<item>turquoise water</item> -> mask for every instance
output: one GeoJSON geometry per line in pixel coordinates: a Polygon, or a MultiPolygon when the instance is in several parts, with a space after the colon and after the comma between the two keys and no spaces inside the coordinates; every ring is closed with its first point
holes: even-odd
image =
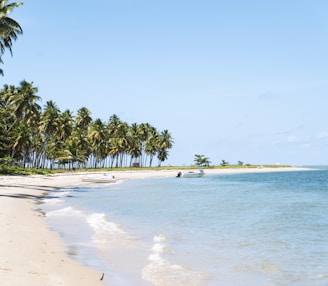
{"type": "Polygon", "coordinates": [[[78,260],[105,273],[105,282],[109,285],[210,285],[232,286],[237,285],[328,285],[328,170],[314,170],[310,171],[220,175],[206,175],[201,178],[188,179],[166,178],[127,180],[115,184],[95,186],[87,188],[65,189],[53,192],[45,199],[44,208],[47,214],[47,221],[52,229],[59,232],[67,245],[67,252],[78,260]]]}

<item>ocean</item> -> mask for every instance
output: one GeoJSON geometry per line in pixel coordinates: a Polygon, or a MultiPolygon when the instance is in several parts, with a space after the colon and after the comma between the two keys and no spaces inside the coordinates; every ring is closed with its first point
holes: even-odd
{"type": "Polygon", "coordinates": [[[319,286],[328,285],[328,169],[310,170],[311,171],[229,174],[207,174],[201,178],[156,178],[125,180],[114,184],[102,184],[71,189],[67,188],[50,192],[43,200],[42,208],[46,214],[46,219],[50,228],[60,234],[65,243],[67,254],[82,263],[96,269],[105,274],[104,279],[106,285],[119,286],[167,285],[172,286],[234,286],[275,285],[319,286]]]}

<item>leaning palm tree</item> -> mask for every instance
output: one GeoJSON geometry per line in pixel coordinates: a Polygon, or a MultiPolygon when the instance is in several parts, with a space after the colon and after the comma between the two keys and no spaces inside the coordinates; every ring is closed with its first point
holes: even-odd
{"type": "Polygon", "coordinates": [[[160,149],[158,152],[157,159],[158,157],[158,166],[160,167],[162,162],[164,162],[168,157],[168,151],[165,149],[160,149]]]}
{"type": "MultiPolygon", "coordinates": [[[[18,35],[23,33],[23,31],[21,27],[18,22],[7,16],[12,12],[14,8],[19,6],[23,4],[22,2],[16,2],[9,4],[7,4],[8,0],[0,0],[0,61],[2,64],[2,59],[1,57],[4,53],[7,48],[10,52],[12,55],[12,43],[17,39],[18,35]]],[[[4,75],[3,74],[3,70],[1,69],[0,69],[0,74],[4,75]]]]}
{"type": "Polygon", "coordinates": [[[157,153],[157,157],[159,161],[159,167],[163,161],[164,162],[167,159],[168,155],[168,149],[172,148],[173,144],[173,139],[169,131],[167,130],[163,130],[158,137],[158,141],[156,142],[158,143],[157,148],[158,148],[157,153]]]}

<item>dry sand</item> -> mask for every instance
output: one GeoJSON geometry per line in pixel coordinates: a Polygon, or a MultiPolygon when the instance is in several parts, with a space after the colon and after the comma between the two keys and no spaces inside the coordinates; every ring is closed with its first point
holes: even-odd
{"type": "MultiPolygon", "coordinates": [[[[56,286],[60,285],[75,286],[92,286],[103,285],[107,277],[106,273],[101,281],[102,274],[96,270],[82,265],[68,257],[65,252],[65,247],[58,234],[49,230],[43,216],[38,210],[37,200],[50,190],[58,188],[78,186],[90,184],[82,181],[86,173],[64,173],[66,174],[43,176],[38,175],[30,176],[0,176],[0,227],[1,231],[0,242],[0,280],[2,286],[56,286]]],[[[154,177],[170,177],[175,176],[179,170],[171,170],[169,171],[132,171],[108,172],[120,180],[149,178],[154,177]]],[[[206,174],[217,174],[282,171],[289,171],[304,170],[300,168],[261,168],[257,169],[205,169],[206,174]]]]}

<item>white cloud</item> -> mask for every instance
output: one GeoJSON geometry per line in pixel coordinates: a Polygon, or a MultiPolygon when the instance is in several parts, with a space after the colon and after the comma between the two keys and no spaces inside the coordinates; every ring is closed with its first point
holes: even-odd
{"type": "Polygon", "coordinates": [[[318,136],[318,138],[328,138],[328,131],[321,131],[318,136]]]}
{"type": "Polygon", "coordinates": [[[297,140],[299,139],[295,136],[290,135],[290,136],[287,137],[287,142],[292,143],[299,141],[297,140]]]}

